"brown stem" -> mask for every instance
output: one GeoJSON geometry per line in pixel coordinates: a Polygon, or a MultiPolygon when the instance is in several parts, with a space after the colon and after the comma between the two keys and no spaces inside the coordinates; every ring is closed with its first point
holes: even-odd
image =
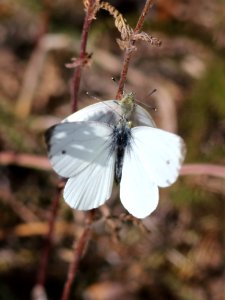
{"type": "Polygon", "coordinates": [[[134,32],[137,33],[140,31],[143,25],[144,21],[145,18],[153,4],[154,0],[147,0],[144,8],[143,9],[143,10],[135,28],[134,32]]]}
{"type": "Polygon", "coordinates": [[[61,300],[68,300],[72,284],[75,278],[79,264],[80,261],[84,254],[86,249],[87,249],[87,245],[90,239],[91,233],[91,225],[92,225],[95,213],[95,210],[91,210],[91,211],[87,213],[86,225],[83,232],[81,236],[77,242],[74,248],[74,255],[72,263],[70,265],[66,282],[64,286],[63,294],[61,300]]]}
{"type": "Polygon", "coordinates": [[[51,248],[53,236],[53,232],[54,230],[56,217],[59,204],[59,202],[62,190],[64,184],[61,180],[57,188],[56,194],[51,203],[51,211],[50,215],[49,222],[48,232],[46,236],[45,243],[42,255],[39,269],[37,279],[37,285],[43,286],[45,282],[46,276],[47,265],[48,263],[50,250],[51,248]]]}
{"type": "MultiPolygon", "coordinates": [[[[86,13],[82,31],[81,41],[80,48],[80,53],[79,57],[81,62],[85,59],[86,53],[86,49],[88,34],[90,26],[93,20],[93,17],[91,17],[93,11],[95,0],[90,0],[88,8],[86,13]]],[[[80,65],[76,67],[72,80],[71,95],[72,108],[72,112],[73,112],[77,111],[78,95],[80,85],[81,75],[83,67],[83,66],[82,62],[80,65]]]]}
{"type": "MultiPolygon", "coordinates": [[[[135,42],[136,41],[131,39],[129,43],[129,45],[125,51],[124,59],[123,61],[123,65],[121,73],[120,78],[116,99],[120,99],[123,92],[124,86],[125,83],[128,70],[128,68],[132,53],[132,46],[134,46],[135,42]]],[[[134,34],[135,34],[139,33],[143,25],[143,24],[145,17],[148,13],[154,1],[152,0],[147,0],[140,17],[134,30],[134,34]]]]}
{"type": "MultiPolygon", "coordinates": [[[[45,282],[47,266],[52,242],[54,228],[57,212],[58,207],[62,189],[62,185],[60,185],[57,190],[55,197],[52,202],[51,213],[49,221],[49,230],[47,235],[42,257],[38,274],[37,285],[43,286],[45,282]]],[[[64,295],[63,299],[67,299],[68,297],[73,279],[76,273],[76,269],[78,265],[82,252],[83,254],[84,247],[87,243],[89,239],[90,231],[90,226],[87,226],[81,238],[78,243],[78,247],[79,246],[75,252],[75,257],[74,262],[71,266],[69,272],[68,279],[65,285],[64,295]]],[[[90,25],[93,19],[93,12],[95,0],[90,0],[84,22],[82,33],[80,49],[80,53],[79,57],[82,62],[86,55],[86,51],[87,39],[90,25]]],[[[72,88],[71,92],[72,104],[72,112],[77,111],[77,99],[79,90],[81,75],[83,64],[77,67],[74,73],[72,80],[72,88]]]]}

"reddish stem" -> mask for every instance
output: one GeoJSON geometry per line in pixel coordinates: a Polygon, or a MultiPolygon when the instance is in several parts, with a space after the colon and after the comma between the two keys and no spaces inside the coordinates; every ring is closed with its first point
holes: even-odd
{"type": "Polygon", "coordinates": [[[153,4],[154,0],[147,0],[147,1],[144,8],[143,9],[143,10],[135,28],[134,32],[137,33],[140,31],[143,25],[144,21],[145,18],[153,4]]]}
{"type": "MultiPolygon", "coordinates": [[[[54,228],[56,216],[62,189],[62,186],[57,189],[55,197],[52,202],[50,219],[49,220],[49,230],[47,235],[42,257],[39,270],[37,282],[38,285],[44,285],[46,277],[46,273],[49,256],[50,251],[52,242],[54,228]]],[[[89,227],[85,229],[83,234],[81,238],[78,242],[79,247],[77,252],[75,250],[75,259],[74,259],[76,263],[71,266],[69,273],[68,279],[65,286],[65,297],[67,297],[62,299],[67,299],[69,294],[71,286],[80,258],[80,252],[83,252],[84,247],[89,239],[90,232],[89,227]]],[[[93,19],[91,16],[93,12],[95,0],[90,0],[84,22],[82,33],[80,49],[80,53],[79,57],[82,62],[85,58],[86,54],[86,50],[87,40],[89,28],[93,19]]],[[[83,64],[77,67],[74,73],[72,80],[72,88],[71,92],[72,104],[72,112],[77,110],[77,102],[78,95],[83,64]]]]}
{"type": "MultiPolygon", "coordinates": [[[[123,65],[121,73],[120,78],[116,99],[120,99],[122,94],[123,94],[124,86],[126,80],[129,64],[131,58],[132,52],[132,46],[134,46],[135,42],[135,40],[130,39],[129,45],[125,52],[123,63],[123,65]]],[[[139,33],[143,25],[145,17],[148,13],[154,1],[152,0],[147,0],[140,17],[134,30],[134,34],[135,34],[139,33]]]]}
{"type": "MultiPolygon", "coordinates": [[[[61,300],[67,300],[69,296],[72,284],[77,273],[78,266],[81,259],[85,251],[87,245],[90,239],[91,233],[91,224],[93,221],[94,214],[94,210],[88,213],[87,223],[85,228],[81,236],[77,242],[74,252],[74,257],[72,262],[69,267],[67,279],[65,283],[63,292],[61,300]]],[[[81,62],[85,61],[86,53],[86,48],[89,29],[91,24],[93,20],[93,12],[95,0],[89,0],[89,5],[86,13],[82,32],[79,58],[81,62]]],[[[84,65],[85,64],[81,63],[81,65],[77,66],[74,72],[72,83],[72,89],[71,93],[72,97],[72,110],[73,112],[77,111],[78,95],[79,90],[82,71],[84,65]]]]}
{"type": "MultiPolygon", "coordinates": [[[[96,0],[90,0],[88,8],[86,13],[82,31],[81,41],[80,48],[80,53],[79,57],[81,62],[83,62],[85,58],[86,54],[86,50],[88,34],[90,26],[93,20],[91,16],[93,9],[95,1],[96,0]]],[[[80,84],[82,70],[84,65],[81,63],[80,65],[76,67],[72,80],[71,95],[72,108],[72,112],[73,112],[77,111],[78,95],[80,84]]]]}
{"type": "Polygon", "coordinates": [[[75,246],[74,253],[73,261],[70,265],[66,282],[64,286],[63,294],[61,300],[68,300],[72,284],[75,278],[79,264],[80,261],[83,256],[86,249],[87,249],[87,245],[90,239],[91,233],[91,225],[93,222],[94,217],[95,213],[95,210],[91,210],[91,211],[87,213],[86,225],[84,230],[81,236],[78,240],[75,246]]]}

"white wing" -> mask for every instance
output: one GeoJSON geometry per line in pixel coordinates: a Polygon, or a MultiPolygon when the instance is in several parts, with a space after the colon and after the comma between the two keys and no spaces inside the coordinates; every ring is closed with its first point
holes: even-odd
{"type": "MultiPolygon", "coordinates": [[[[95,162],[98,157],[105,152],[109,156],[109,151],[108,147],[110,135],[112,132],[112,128],[103,123],[91,122],[74,122],[70,123],[61,123],[50,128],[46,133],[46,142],[48,146],[48,155],[53,168],[59,175],[67,178],[72,177],[83,171],[86,167],[95,162]]],[[[107,161],[97,161],[104,169],[106,166],[107,161]]]]}
{"type": "Polygon", "coordinates": [[[136,156],[139,161],[141,166],[144,166],[145,170],[148,174],[148,177],[157,185],[161,187],[166,187],[170,185],[175,182],[179,174],[179,171],[185,155],[185,145],[183,141],[180,137],[175,134],[167,132],[163,130],[155,128],[140,126],[140,127],[131,128],[133,141],[131,146],[132,148],[131,152],[133,152],[136,156]]]}
{"type": "Polygon", "coordinates": [[[105,151],[90,164],[81,172],[67,181],[64,191],[64,198],[68,205],[73,208],[80,210],[87,210],[99,207],[101,205],[107,201],[111,196],[114,178],[115,154],[114,154],[109,157],[109,152],[105,151]],[[104,167],[102,164],[104,161],[104,167]]]}
{"type": "Polygon", "coordinates": [[[116,124],[119,120],[121,116],[120,117],[119,110],[119,106],[115,100],[107,100],[90,105],[72,114],[62,121],[64,122],[68,122],[87,121],[96,121],[105,123],[110,124],[116,124]]]}
{"type": "Polygon", "coordinates": [[[150,114],[143,108],[139,105],[137,103],[134,108],[134,110],[132,114],[132,120],[134,124],[132,125],[137,126],[145,126],[156,127],[155,123],[152,118],[150,114]]]}
{"type": "Polygon", "coordinates": [[[133,126],[145,126],[156,127],[156,126],[152,118],[148,112],[138,104],[127,106],[123,103],[122,105],[121,101],[113,100],[108,100],[106,101],[102,101],[86,107],[72,114],[63,120],[63,122],[91,121],[96,121],[114,125],[117,124],[123,115],[127,118],[133,122],[133,126]],[[127,109],[124,111],[123,106],[127,109]]]}
{"type": "Polygon", "coordinates": [[[153,182],[144,168],[142,163],[136,154],[133,150],[126,149],[123,165],[121,182],[120,185],[120,196],[123,206],[127,209],[129,213],[138,218],[144,218],[154,211],[158,204],[159,196],[158,189],[157,185],[153,182]]]}
{"type": "Polygon", "coordinates": [[[69,178],[64,189],[64,199],[71,207],[82,210],[86,210],[98,207],[111,197],[114,175],[115,153],[110,153],[110,135],[112,132],[112,128],[105,124],[94,122],[73,122],[71,123],[61,123],[49,129],[46,134],[46,138],[49,149],[49,158],[54,169],[59,175],[69,178]]]}

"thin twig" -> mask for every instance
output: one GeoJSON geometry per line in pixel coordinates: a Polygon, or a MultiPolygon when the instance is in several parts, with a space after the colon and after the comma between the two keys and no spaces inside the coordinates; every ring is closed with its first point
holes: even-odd
{"type": "MultiPolygon", "coordinates": [[[[128,68],[132,53],[132,50],[131,50],[135,43],[135,42],[136,41],[131,39],[128,47],[125,51],[124,59],[123,61],[123,65],[121,73],[120,78],[116,99],[120,99],[123,92],[125,81],[127,76],[128,68]]],[[[143,25],[144,20],[146,15],[147,15],[154,1],[152,0],[147,0],[140,17],[135,28],[134,33],[135,34],[139,33],[143,25]]]]}
{"type": "MultiPolygon", "coordinates": [[[[88,34],[90,26],[93,20],[94,19],[89,16],[91,16],[95,1],[96,0],[89,0],[89,5],[87,9],[83,26],[82,35],[81,37],[80,52],[79,58],[82,62],[85,58],[86,54],[86,50],[88,34]]],[[[84,65],[80,63],[75,69],[74,74],[72,80],[71,94],[72,112],[73,112],[77,111],[78,95],[80,84],[82,70],[84,65]]]]}
{"type": "Polygon", "coordinates": [[[75,246],[73,260],[69,267],[68,276],[66,282],[64,286],[63,294],[61,300],[68,300],[72,284],[75,278],[79,264],[80,261],[84,254],[86,249],[87,249],[87,245],[90,239],[91,233],[91,225],[92,225],[95,213],[95,210],[92,210],[87,213],[86,225],[83,232],[81,236],[78,240],[75,246]]]}

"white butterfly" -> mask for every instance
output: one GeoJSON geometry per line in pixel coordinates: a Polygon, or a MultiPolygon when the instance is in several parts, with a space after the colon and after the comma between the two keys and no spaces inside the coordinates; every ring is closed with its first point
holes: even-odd
{"type": "Polygon", "coordinates": [[[138,105],[130,102],[123,107],[120,103],[114,100],[108,100],[87,107],[67,117],[63,122],[52,127],[46,132],[46,140],[49,152],[49,158],[53,168],[59,175],[68,179],[64,191],[64,199],[71,207],[80,210],[87,210],[96,208],[105,203],[111,196],[114,180],[120,184],[120,197],[123,205],[129,213],[138,218],[144,218],[154,211],[157,206],[159,197],[158,187],[167,187],[176,181],[185,153],[185,146],[183,140],[177,135],[155,128],[155,124],[149,114],[138,105]],[[126,120],[128,115],[138,125],[146,125],[131,128],[132,122],[126,120]],[[122,118],[117,112],[123,113],[122,118]]]}

